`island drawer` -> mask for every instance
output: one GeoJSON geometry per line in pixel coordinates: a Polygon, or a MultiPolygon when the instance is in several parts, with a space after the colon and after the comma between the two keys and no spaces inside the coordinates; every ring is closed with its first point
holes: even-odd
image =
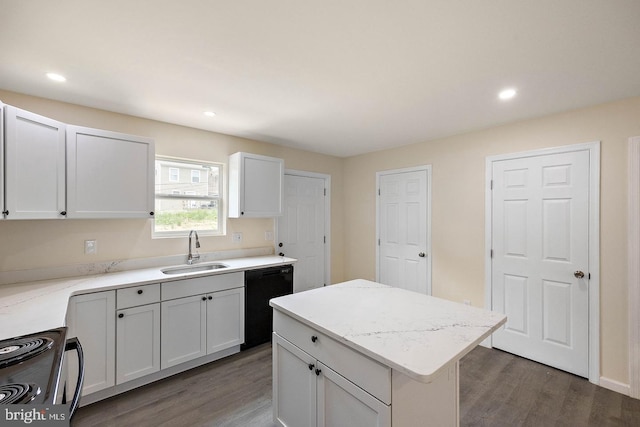
{"type": "Polygon", "coordinates": [[[160,300],[160,284],[152,284],[150,285],[138,286],[120,289],[117,290],[116,295],[116,307],[118,310],[127,308],[159,302],[160,300]]]}
{"type": "Polygon", "coordinates": [[[185,297],[196,295],[209,293],[236,288],[244,286],[244,272],[236,272],[232,273],[221,274],[166,282],[162,283],[161,294],[163,301],[185,297]]]}
{"type": "Polygon", "coordinates": [[[332,369],[356,384],[381,401],[387,404],[391,404],[391,369],[386,366],[318,331],[274,309],[273,328],[276,333],[332,369]]]}

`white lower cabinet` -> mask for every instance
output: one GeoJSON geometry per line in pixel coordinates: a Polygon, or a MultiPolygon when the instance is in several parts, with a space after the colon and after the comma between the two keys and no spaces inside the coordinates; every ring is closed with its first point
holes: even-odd
{"type": "Polygon", "coordinates": [[[350,380],[347,372],[341,374],[279,335],[276,330],[273,335],[273,399],[274,421],[283,426],[322,426],[387,427],[391,426],[391,406],[378,399],[350,380]]]}
{"type": "Polygon", "coordinates": [[[207,354],[211,354],[224,349],[244,343],[244,287],[217,292],[207,295],[207,354]]]}
{"type": "Polygon", "coordinates": [[[165,369],[188,361],[206,355],[206,295],[196,295],[188,297],[162,302],[161,327],[161,341],[162,345],[161,356],[161,368],[165,369]]]}
{"type": "Polygon", "coordinates": [[[116,385],[156,372],[160,371],[160,304],[156,303],[121,310],[117,311],[116,332],[116,385]]]}
{"type": "MultiPolygon", "coordinates": [[[[82,395],[87,395],[111,387],[115,385],[115,311],[116,305],[115,291],[106,291],[71,297],[69,306],[67,321],[69,337],[77,337],[82,345],[85,360],[84,365],[85,374],[82,395]]],[[[76,358],[69,358],[68,377],[74,385],[78,368],[76,358]]]]}
{"type": "Polygon", "coordinates": [[[162,302],[161,330],[162,334],[161,368],[163,369],[232,347],[238,346],[244,342],[244,287],[191,296],[162,302]]]}
{"type": "MultiPolygon", "coordinates": [[[[163,283],[149,284],[74,296],[70,300],[67,316],[68,337],[78,337],[84,350],[85,374],[82,396],[89,396],[84,403],[91,403],[173,374],[238,352],[244,340],[244,272],[236,272],[163,283]]],[[[68,358],[67,375],[70,390],[75,385],[78,369],[76,358],[68,358]]]]}

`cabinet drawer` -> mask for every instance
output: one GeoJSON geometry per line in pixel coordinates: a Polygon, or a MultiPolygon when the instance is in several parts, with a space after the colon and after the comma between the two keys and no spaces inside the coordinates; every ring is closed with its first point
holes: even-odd
{"type": "Polygon", "coordinates": [[[139,286],[121,289],[117,289],[117,310],[137,306],[153,303],[160,302],[160,285],[158,284],[139,286]]]}
{"type": "Polygon", "coordinates": [[[386,404],[391,404],[391,369],[384,365],[348,347],[302,323],[274,309],[273,326],[275,332],[335,371],[356,384],[386,404]]]}
{"type": "Polygon", "coordinates": [[[203,294],[236,288],[244,286],[244,272],[236,272],[232,273],[223,274],[166,282],[161,284],[161,296],[163,301],[185,297],[194,295],[203,294]]]}

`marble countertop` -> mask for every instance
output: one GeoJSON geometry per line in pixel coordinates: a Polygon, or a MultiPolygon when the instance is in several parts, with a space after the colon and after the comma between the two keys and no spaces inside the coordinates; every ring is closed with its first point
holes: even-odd
{"type": "Polygon", "coordinates": [[[459,360],[493,332],[506,322],[506,315],[364,280],[354,280],[348,282],[273,299],[270,303],[272,307],[296,319],[379,362],[403,373],[418,381],[428,383],[452,362],[459,360]]]}
{"type": "MultiPolygon", "coordinates": [[[[220,274],[295,263],[295,259],[273,255],[219,260],[213,263],[225,263],[229,268],[168,275],[162,273],[162,269],[176,267],[172,266],[157,267],[87,276],[49,280],[0,286],[0,340],[43,331],[64,326],[69,298],[74,295],[153,283],[164,283],[189,278],[220,274]]],[[[210,264],[206,262],[194,266],[210,264]]]]}

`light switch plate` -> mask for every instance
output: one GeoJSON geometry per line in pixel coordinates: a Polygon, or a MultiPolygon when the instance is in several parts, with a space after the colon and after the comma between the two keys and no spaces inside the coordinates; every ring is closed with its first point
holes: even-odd
{"type": "Polygon", "coordinates": [[[273,232],[271,231],[265,231],[265,240],[268,241],[273,241],[274,237],[273,232]]]}

